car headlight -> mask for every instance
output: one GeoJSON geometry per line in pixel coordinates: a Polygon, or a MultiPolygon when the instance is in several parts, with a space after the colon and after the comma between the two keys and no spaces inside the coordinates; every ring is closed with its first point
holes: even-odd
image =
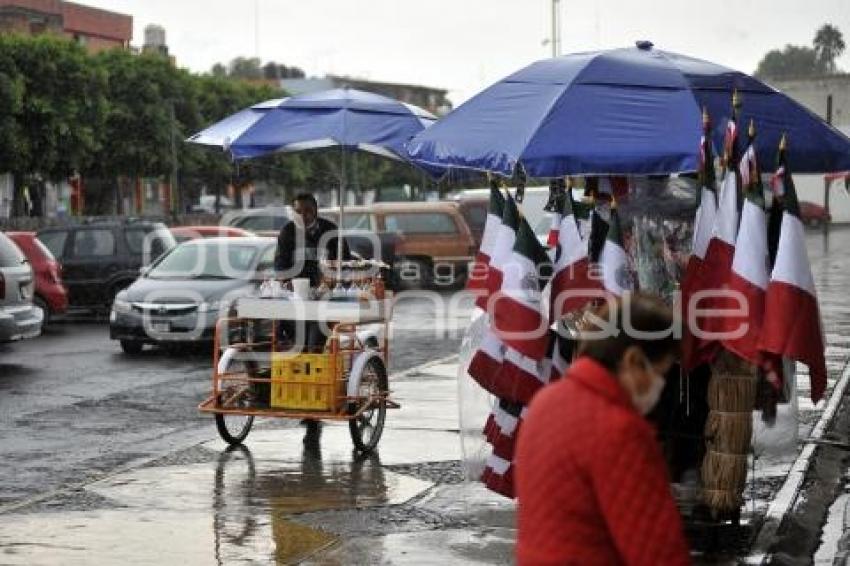
{"type": "Polygon", "coordinates": [[[116,297],[113,302],[112,309],[115,312],[125,314],[130,313],[132,309],[130,302],[116,297]]]}
{"type": "Polygon", "coordinates": [[[203,302],[198,305],[198,312],[208,312],[219,311],[223,305],[223,301],[211,301],[209,302],[203,302]]]}

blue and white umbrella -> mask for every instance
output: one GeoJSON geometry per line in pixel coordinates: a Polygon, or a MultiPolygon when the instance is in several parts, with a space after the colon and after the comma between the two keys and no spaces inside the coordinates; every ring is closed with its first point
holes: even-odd
{"type": "MultiPolygon", "coordinates": [[[[339,192],[340,222],[342,226],[343,198],[346,185],[345,153],[360,150],[399,160],[406,160],[405,143],[413,136],[431,125],[436,119],[432,114],[421,108],[380,95],[349,88],[342,88],[265,101],[230,116],[187,139],[191,143],[221,147],[238,160],[258,157],[278,152],[291,152],[334,147],[341,148],[342,170],[339,192]]],[[[339,248],[337,257],[341,257],[342,238],[338,238],[339,248]]],[[[424,166],[425,170],[432,173],[440,168],[424,166]]]]}
{"type": "Polygon", "coordinates": [[[277,152],[290,152],[332,147],[340,147],[346,150],[360,150],[396,159],[405,159],[404,144],[413,136],[432,124],[437,119],[424,109],[380,95],[349,88],[343,88],[266,101],[236,113],[188,138],[188,142],[225,148],[236,159],[253,158],[277,152]]]}

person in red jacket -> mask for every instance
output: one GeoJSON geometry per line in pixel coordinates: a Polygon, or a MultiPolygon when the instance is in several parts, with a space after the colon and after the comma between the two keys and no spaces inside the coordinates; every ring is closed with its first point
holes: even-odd
{"type": "Polygon", "coordinates": [[[673,336],[673,313],[663,302],[647,295],[628,293],[601,308],[589,328],[598,336],[585,332],[576,358],[563,379],[543,389],[533,399],[518,438],[515,473],[518,499],[518,531],[517,556],[519,564],[677,565],[690,563],[688,546],[684,536],[682,522],[672,494],[666,466],[653,427],[644,417],[656,403],[665,384],[664,375],[669,371],[678,352],[678,342],[673,336]],[[605,332],[603,328],[616,328],[615,332],[605,332]]]}

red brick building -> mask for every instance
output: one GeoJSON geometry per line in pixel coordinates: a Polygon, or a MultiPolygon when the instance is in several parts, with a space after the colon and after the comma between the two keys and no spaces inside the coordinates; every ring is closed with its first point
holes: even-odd
{"type": "Polygon", "coordinates": [[[50,33],[65,36],[83,45],[91,52],[95,52],[111,48],[129,48],[132,33],[133,21],[131,16],[60,0],[0,0],[0,33],[19,33],[31,35],[50,33]]]}

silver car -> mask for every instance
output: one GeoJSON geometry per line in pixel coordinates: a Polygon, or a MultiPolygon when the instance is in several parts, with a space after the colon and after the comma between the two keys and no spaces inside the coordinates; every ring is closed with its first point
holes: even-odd
{"type": "Polygon", "coordinates": [[[5,342],[35,337],[41,334],[43,318],[43,311],[38,307],[33,306],[32,300],[34,287],[33,272],[31,267],[26,258],[14,242],[4,234],[0,233],[0,342],[5,342]]]}
{"type": "Polygon", "coordinates": [[[145,344],[172,344],[184,342],[211,342],[214,336],[216,322],[220,315],[226,315],[234,300],[255,290],[265,274],[273,269],[276,240],[270,237],[218,237],[184,242],[157,259],[134,283],[115,296],[110,315],[110,338],[119,341],[124,352],[131,354],[139,353],[145,344]]]}

